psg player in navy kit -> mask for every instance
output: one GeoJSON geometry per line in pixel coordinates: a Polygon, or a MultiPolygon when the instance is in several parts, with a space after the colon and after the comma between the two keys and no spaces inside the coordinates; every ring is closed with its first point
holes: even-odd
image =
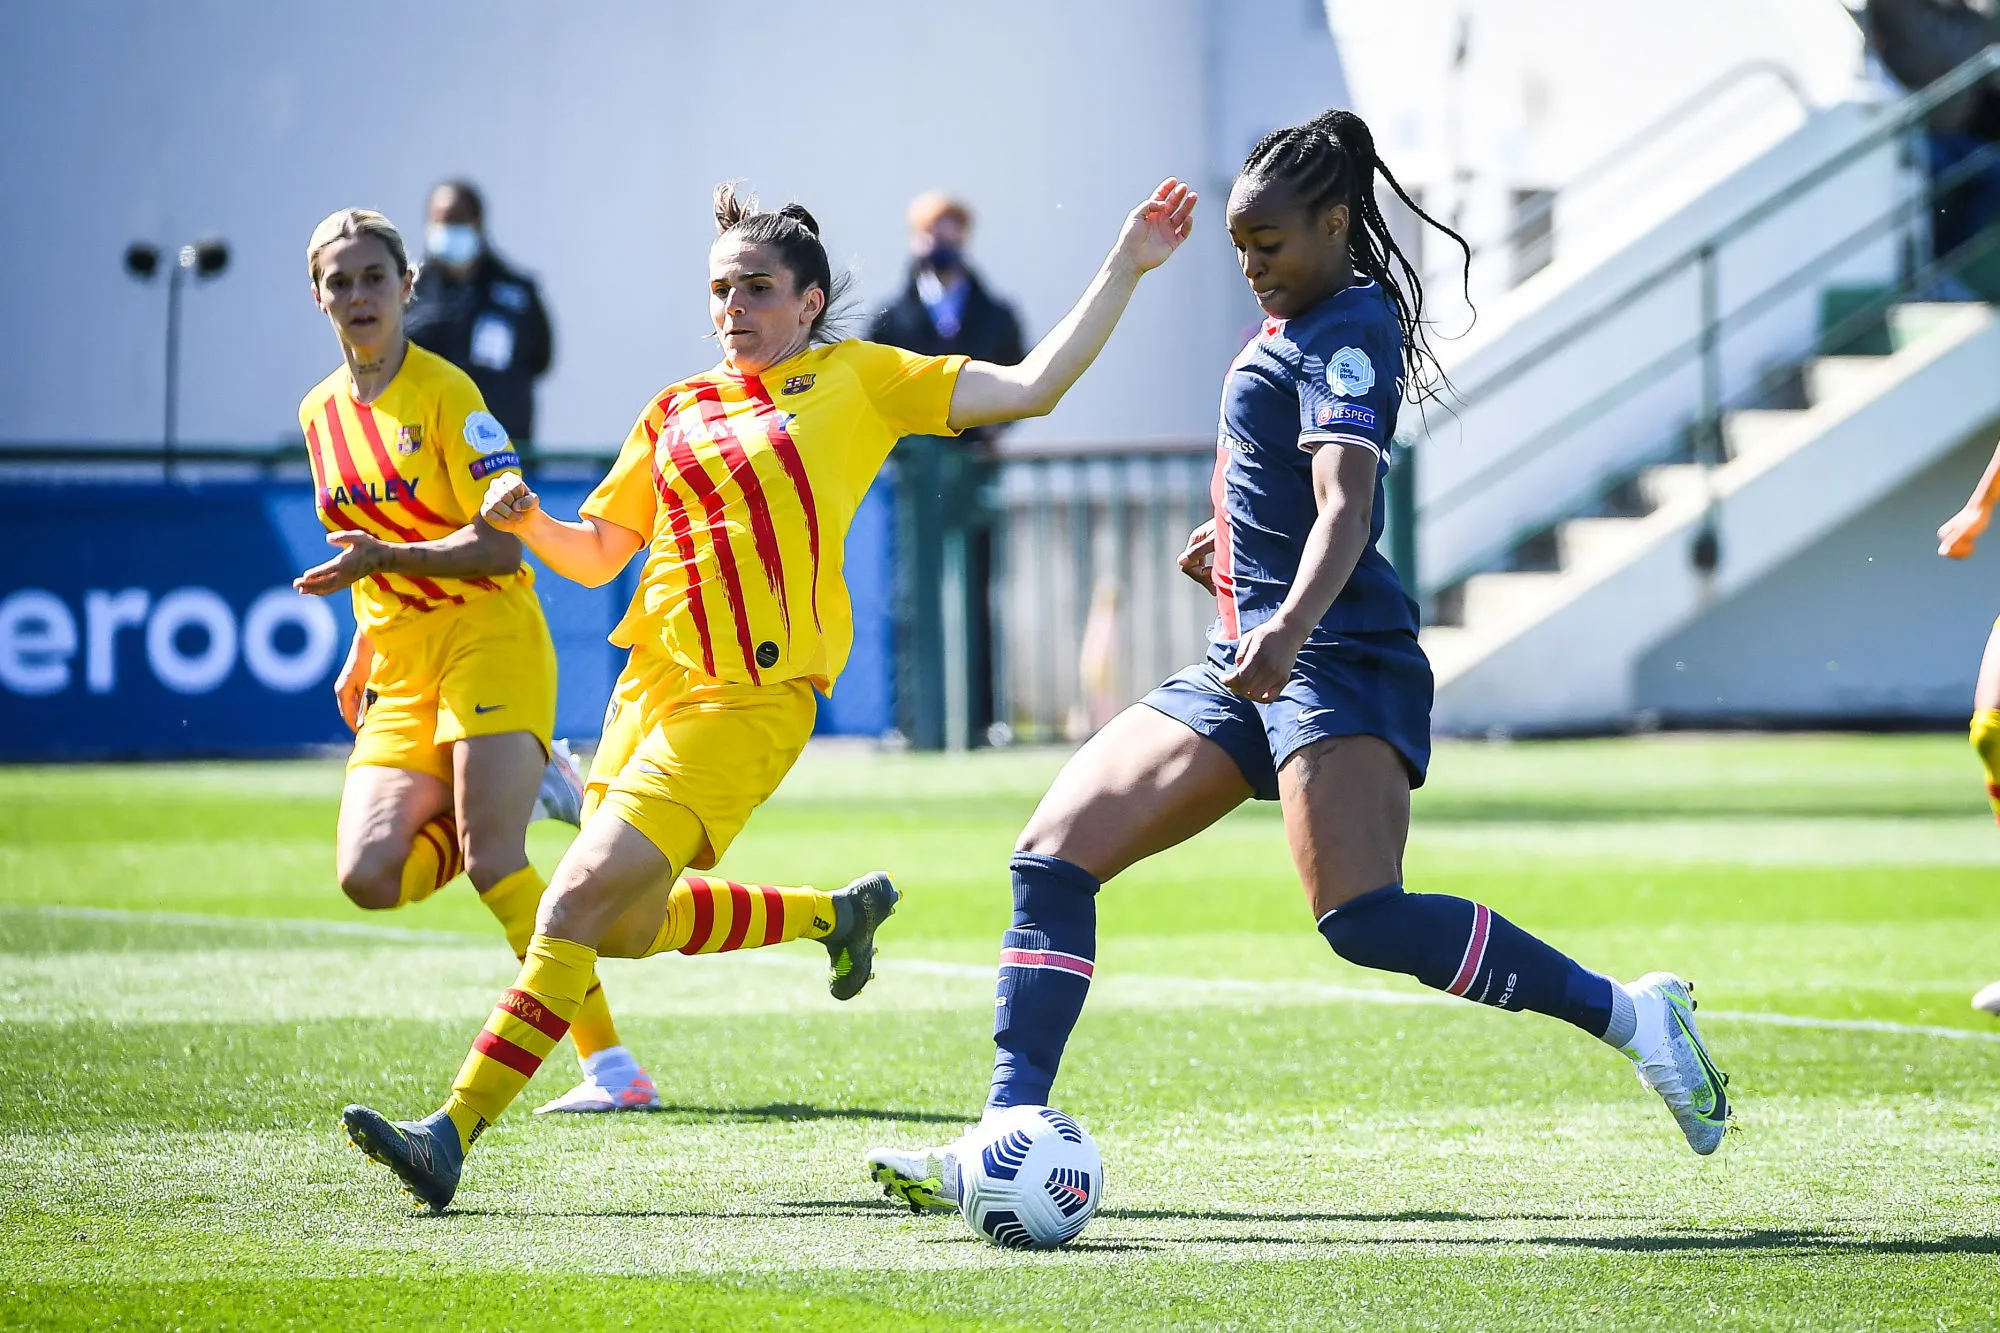
{"type": "MultiPolygon", "coordinates": [[[[1249,798],[1280,801],[1291,851],[1320,932],[1340,957],[1488,1005],[1561,1017],[1624,1053],[1670,1108],[1693,1151],[1708,1155],[1721,1144],[1729,1113],[1724,1086],[1695,1025],[1688,985],[1670,973],[1653,973],[1625,986],[1583,967],[1483,905],[1452,896],[1406,893],[1401,881],[1412,788],[1423,782],[1430,755],[1431,670],[1418,642],[1417,610],[1377,546],[1383,527],[1382,481],[1406,383],[1421,395],[1442,379],[1421,332],[1422,283],[1389,234],[1374,199],[1377,176],[1422,219],[1464,244],[1413,203],[1376,155],[1371,133],[1359,116],[1338,110],[1265,137],[1251,153],[1230,191],[1226,221],[1245,276],[1268,318],[1224,379],[1212,522],[1193,533],[1181,566],[1218,597],[1207,660],[1171,678],[1100,731],[1065,766],[1020,837],[1011,864],[1016,910],[1000,956],[991,1108],[1047,1104],[1064,1045],[1080,1013],[1094,968],[1096,891],[1131,864],[1189,838],[1249,798]]],[[[916,1209],[954,1205],[950,1146],[868,1154],[869,1174],[916,1209]]]]}

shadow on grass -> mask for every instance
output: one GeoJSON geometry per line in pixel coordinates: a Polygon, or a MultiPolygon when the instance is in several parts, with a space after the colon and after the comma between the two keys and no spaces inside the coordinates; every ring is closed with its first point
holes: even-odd
{"type": "MultiPolygon", "coordinates": [[[[2000,1235],[1949,1235],[1930,1239],[1906,1237],[1870,1238],[1817,1230],[1779,1228],[1736,1230],[1668,1230],[1640,1235],[1427,1236],[1357,1237],[1350,1242],[1286,1235],[1276,1232],[1202,1236],[1195,1243],[1217,1245],[1281,1245],[1335,1243],[1369,1246],[1431,1245],[1455,1247],[1548,1246],[1622,1253],[1772,1252],[1797,1254],[1940,1255],[2000,1255],[2000,1235]]],[[[1520,1221],[1577,1221],[1573,1215],[1532,1214],[1471,1214],[1431,1211],[1407,1211],[1388,1213],[1260,1213],[1225,1211],[1124,1210],[1106,1209],[1099,1216],[1124,1220],[1191,1220],[1258,1223],[1336,1222],[1361,1224],[1395,1222],[1469,1223],[1520,1221]]]]}
{"type": "Polygon", "coordinates": [[[548,1210],[512,1208],[455,1207],[450,1210],[453,1215],[492,1217],[582,1217],[604,1219],[709,1219],[720,1221],[755,1219],[794,1219],[909,1215],[908,1206],[885,1198],[865,1199],[773,1200],[762,1206],[724,1209],[682,1208],[638,1208],[616,1209],[581,1208],[548,1210]]]}
{"type": "MultiPolygon", "coordinates": [[[[1188,1236],[1144,1235],[1078,1239],[1066,1249],[1103,1253],[1144,1253],[1189,1244],[1214,1247],[1327,1246],[1356,1249],[1401,1246],[1513,1249],[1540,1246],[1619,1253],[1722,1253],[1829,1256],[1842,1254],[1891,1256],[2000,1255],[2000,1235],[1957,1234],[1931,1238],[1899,1237],[1871,1238],[1819,1230],[1779,1228],[1718,1230],[1671,1229],[1637,1235],[1576,1236],[1572,1235],[1478,1236],[1421,1234],[1343,1238],[1286,1234],[1276,1226],[1301,1223],[1381,1224],[1386,1223],[1460,1224],[1581,1221],[1576,1215],[1537,1213],[1477,1214],[1419,1209],[1377,1213],[1301,1212],[1267,1213],[1221,1210],[1104,1209],[1098,1216],[1120,1222],[1179,1220],[1273,1225],[1274,1230],[1188,1236]]],[[[775,1200],[763,1207],[743,1209],[576,1209],[572,1210],[454,1209],[456,1215],[506,1217],[541,1216],[646,1219],[684,1218],[713,1220],[908,1217],[907,1206],[885,1199],[775,1200]]],[[[917,1238],[920,1244],[970,1243],[974,1238],[960,1227],[917,1238]]]]}
{"type": "MultiPolygon", "coordinates": [[[[931,1124],[951,1124],[961,1126],[965,1123],[964,1113],[951,1114],[919,1111],[903,1111],[864,1107],[830,1107],[804,1103],[768,1103],[760,1106],[707,1106],[665,1103],[649,1113],[691,1119],[739,1122],[854,1120],[931,1124]]],[[[579,1121],[590,1121],[597,1117],[572,1117],[579,1121]]],[[[564,1118],[551,1116],[550,1120],[564,1118]]]]}

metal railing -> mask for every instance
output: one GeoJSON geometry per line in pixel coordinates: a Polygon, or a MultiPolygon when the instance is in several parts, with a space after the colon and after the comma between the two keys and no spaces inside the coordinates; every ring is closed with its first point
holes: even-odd
{"type": "MultiPolygon", "coordinates": [[[[1692,427],[1694,459],[1712,466],[1723,461],[1722,420],[1727,411],[1768,401],[1774,388],[1797,375],[1798,362],[1757,375],[1748,390],[1724,399],[1721,348],[1724,336],[1825,279],[1838,264],[1864,246],[1915,222],[1936,195],[1984,168],[1979,154],[1777,278],[1727,312],[1720,309],[1716,268],[1722,249],[1873,151],[1908,134],[1941,105],[2000,70],[2000,45],[1994,45],[1896,106],[1879,126],[1815,166],[1773,190],[1669,259],[1457,394],[1459,407],[1473,406],[1674,281],[1693,277],[1698,293],[1696,332],[1544,428],[1490,459],[1417,508],[1417,523],[1433,522],[1481,496],[1543,455],[1553,443],[1575,434],[1672,370],[1698,363],[1701,377],[1700,406],[1692,427]]],[[[1426,599],[1497,561],[1550,524],[1543,517],[1425,577],[1421,586],[1426,599]]],[[[1855,312],[1843,325],[1873,317],[1949,272],[1979,258],[1968,244],[1960,253],[1924,264],[1908,263],[1903,279],[1869,309],[1855,312]]],[[[1688,451],[1690,427],[1678,426],[1638,460],[1640,467],[1688,451]]],[[[1842,346],[1831,334],[1852,338],[1853,329],[1838,325],[1815,338],[1814,348],[1842,346]]],[[[1620,476],[1600,488],[1599,499],[1625,477],[1620,476]]]]}
{"type": "Polygon", "coordinates": [[[1771,60],[1750,60],[1725,71],[1571,176],[1554,190],[1539,194],[1516,212],[1506,229],[1471,246],[1473,262],[1496,251],[1519,255],[1523,278],[1551,261],[1561,237],[1554,226],[1558,209],[1573,207],[1576,197],[1609,178],[1634,169],[1634,163],[1675,134],[1686,132],[1690,116],[1714,105],[1722,95],[1761,78],[1775,80],[1802,112],[1810,107],[1810,100],[1796,76],[1786,66],[1771,60]],[[1530,243],[1539,248],[1531,252],[1526,247],[1530,243]]]}
{"type": "Polygon", "coordinates": [[[1200,658],[1215,611],[1214,599],[1180,572],[1175,561],[1190,531],[1212,515],[1209,487],[1214,461],[1214,442],[1204,439],[1071,452],[1013,453],[1001,462],[988,502],[995,514],[996,542],[992,602],[996,638],[995,689],[1001,720],[1016,740],[1080,739],[1174,671],[1200,658]]]}

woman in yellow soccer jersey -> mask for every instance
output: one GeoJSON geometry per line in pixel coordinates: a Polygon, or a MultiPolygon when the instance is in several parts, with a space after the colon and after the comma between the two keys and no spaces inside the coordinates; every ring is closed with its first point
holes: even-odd
{"type": "MultiPolygon", "coordinates": [[[[2000,621],[1996,621],[1987,641],[1976,681],[1969,737],[1983,767],[1987,791],[1996,819],[2000,822],[2000,621]]],[[[2000,503],[2000,446],[1995,452],[1967,504],[1938,529],[1939,554],[1959,561],[1971,556],[1979,538],[1989,524],[1995,506],[2000,503]]],[[[1972,999],[1973,1007],[2000,1017],[2000,981],[1980,990],[1972,999]]]]}
{"type": "MultiPolygon", "coordinates": [[[[297,579],[300,591],[325,596],[351,586],[357,628],[335,688],[341,712],[356,734],[340,808],[336,856],[341,888],[361,908],[385,909],[423,900],[464,870],[520,955],[527,948],[544,883],[526,858],[525,827],[538,808],[577,823],[581,791],[566,751],[551,753],[557,671],[553,645],[517,539],[477,519],[478,502],[490,479],[519,477],[519,458],[466,373],[405,339],[402,318],[413,280],[400,234],[380,213],[351,209],[332,214],[315,229],[307,252],[315,300],[338,334],[345,363],[306,395],[299,410],[322,518],[340,554],[297,579]]],[[[620,1043],[600,988],[593,983],[574,1029],[585,1081],[544,1110],[650,1109],[659,1103],[652,1082],[620,1043]]]]}
{"type": "MultiPolygon", "coordinates": [[[[830,689],[851,647],[850,608],[841,572],[844,537],[862,497],[899,436],[944,434],[1048,413],[1101,350],[1142,274],[1165,261],[1190,232],[1195,193],[1170,178],[1130,215],[1099,273],[1068,316],[1016,368],[921,355],[860,341],[826,342],[827,309],[837,289],[815,221],[798,205],[761,213],[724,185],[716,193],[718,236],[709,256],[711,318],[724,356],[719,366],[661,391],[640,416],[617,462],[571,524],[550,517],[518,477],[491,482],[481,511],[491,526],[515,533],[553,570],[590,586],[604,585],[644,548],[642,581],[612,641],[631,649],[589,783],[594,809],[557,871],[519,977],[480,1032],[443,1108],[422,1121],[396,1123],[361,1105],[342,1115],[354,1143],[394,1171],[417,1200],[441,1210],[453,1198],[470,1144],[504,1110],[577,1016],[599,955],[643,957],[682,945],[711,909],[674,882],[677,869],[711,867],[799,756],[814,724],[814,688],[830,689]]],[[[773,903],[734,918],[732,948],[805,937],[825,939],[851,995],[869,976],[875,928],[895,905],[895,891],[879,876],[836,900],[773,903]]]]}

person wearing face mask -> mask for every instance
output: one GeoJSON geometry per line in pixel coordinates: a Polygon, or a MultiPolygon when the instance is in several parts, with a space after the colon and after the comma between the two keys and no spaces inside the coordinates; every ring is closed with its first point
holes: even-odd
{"type": "MultiPolygon", "coordinates": [[[[900,504],[898,541],[915,557],[904,563],[906,585],[899,593],[906,619],[898,627],[898,658],[905,663],[942,659],[942,611],[912,610],[955,595],[927,580],[926,572],[944,567],[945,526],[955,527],[962,542],[964,655],[967,675],[965,735],[978,744],[998,717],[994,691],[992,611],[993,528],[977,499],[991,484],[991,446],[1006,426],[965,431],[960,447],[941,448],[928,441],[908,441],[897,449],[899,485],[909,485],[928,513],[900,504]],[[927,633],[931,638],[928,655],[918,644],[927,633]]],[[[904,292],[870,323],[870,340],[925,355],[963,355],[998,365],[1017,365],[1025,355],[1020,322],[1010,305],[992,295],[965,261],[973,216],[964,201],[935,190],[913,200],[907,214],[912,260],[904,292]]],[[[945,744],[945,683],[918,670],[898,690],[898,723],[919,747],[934,748],[945,744]]]]}
{"type": "Polygon", "coordinates": [[[870,326],[869,340],[927,355],[963,355],[998,365],[1018,365],[1025,353],[1020,325],[1013,308],[990,294],[966,262],[966,248],[972,225],[971,212],[965,202],[940,192],[929,192],[912,202],[908,213],[912,258],[908,281],[899,299],[878,314],[870,326]]]}
{"type": "Polygon", "coordinates": [[[428,203],[425,242],[427,257],[415,285],[413,303],[406,319],[410,340],[468,372],[494,415],[518,445],[534,440],[534,383],[551,365],[553,334],[535,282],[494,255],[484,233],[484,198],[474,186],[462,181],[446,181],[433,189],[428,203]]]}

